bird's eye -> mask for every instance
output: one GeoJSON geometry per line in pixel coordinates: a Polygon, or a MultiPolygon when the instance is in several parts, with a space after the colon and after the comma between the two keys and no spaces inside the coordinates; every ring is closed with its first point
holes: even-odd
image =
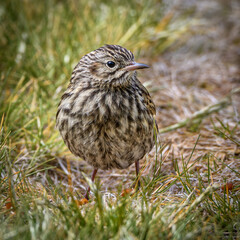
{"type": "Polygon", "coordinates": [[[111,61],[108,61],[107,64],[108,67],[113,68],[115,66],[115,62],[111,61]]]}

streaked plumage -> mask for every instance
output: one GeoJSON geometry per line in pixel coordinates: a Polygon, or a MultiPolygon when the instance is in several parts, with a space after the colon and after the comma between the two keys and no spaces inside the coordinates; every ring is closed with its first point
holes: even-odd
{"type": "Polygon", "coordinates": [[[69,86],[64,94],[58,107],[57,118],[57,126],[62,136],[65,143],[73,154],[80,157],[97,169],[126,168],[143,157],[147,153],[151,150],[154,144],[154,123],[155,107],[148,92],[136,77],[136,71],[130,70],[146,67],[146,65],[140,64],[135,64],[133,54],[123,47],[116,45],[106,45],[83,56],[73,71],[69,86]],[[116,63],[114,67],[108,67],[114,65],[112,62],[116,63]]]}

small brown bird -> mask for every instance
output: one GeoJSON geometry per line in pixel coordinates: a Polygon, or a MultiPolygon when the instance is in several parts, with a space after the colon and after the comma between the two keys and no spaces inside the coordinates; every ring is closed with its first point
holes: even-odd
{"type": "MultiPolygon", "coordinates": [[[[93,182],[98,169],[109,169],[113,168],[124,169],[135,163],[137,177],[139,173],[139,160],[143,158],[145,154],[151,150],[154,144],[155,106],[147,90],[136,77],[136,70],[149,67],[147,65],[135,62],[133,54],[123,47],[116,45],[106,45],[83,56],[73,71],[69,85],[62,97],[58,109],[56,117],[57,121],[57,126],[65,143],[73,154],[83,159],[95,168],[91,178],[93,182]]],[[[88,199],[90,188],[88,188],[84,198],[88,199]]]]}

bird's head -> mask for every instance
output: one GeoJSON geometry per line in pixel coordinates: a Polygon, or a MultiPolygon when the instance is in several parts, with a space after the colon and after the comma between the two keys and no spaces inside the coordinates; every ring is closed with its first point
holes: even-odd
{"type": "Polygon", "coordinates": [[[117,86],[125,84],[130,81],[131,78],[136,75],[135,69],[136,70],[150,67],[145,64],[137,63],[134,60],[134,55],[128,50],[118,45],[106,45],[99,48],[87,54],[82,58],[78,64],[75,69],[80,71],[82,76],[91,79],[91,81],[97,82],[101,84],[109,84],[117,86]]]}

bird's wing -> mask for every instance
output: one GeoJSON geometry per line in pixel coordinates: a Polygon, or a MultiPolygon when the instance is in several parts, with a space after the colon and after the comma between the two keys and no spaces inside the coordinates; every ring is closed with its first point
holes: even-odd
{"type": "MultiPolygon", "coordinates": [[[[154,102],[153,102],[151,97],[147,89],[143,86],[139,80],[138,81],[138,85],[142,91],[142,95],[144,99],[145,103],[147,107],[147,108],[153,116],[155,120],[156,112],[156,108],[154,102]]],[[[158,132],[158,126],[156,120],[155,121],[155,127],[157,134],[158,132]]]]}
{"type": "Polygon", "coordinates": [[[155,104],[154,104],[150,95],[147,89],[143,86],[139,80],[137,80],[139,84],[138,85],[142,91],[142,95],[144,99],[146,105],[149,110],[154,117],[156,114],[156,109],[155,104]]]}

